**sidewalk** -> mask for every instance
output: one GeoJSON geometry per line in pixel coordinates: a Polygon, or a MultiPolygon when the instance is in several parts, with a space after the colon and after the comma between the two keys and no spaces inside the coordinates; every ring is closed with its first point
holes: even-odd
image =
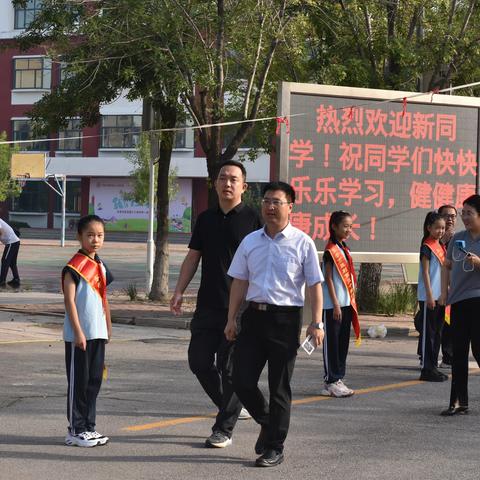
{"type": "MultiPolygon", "coordinates": [[[[109,298],[113,323],[128,325],[181,329],[188,329],[194,308],[195,297],[185,299],[185,311],[183,315],[176,317],[170,311],[168,305],[156,302],[142,301],[130,301],[125,295],[114,295],[109,298]]],[[[52,329],[56,325],[60,326],[63,322],[64,310],[62,294],[25,291],[14,294],[7,292],[0,292],[0,312],[10,312],[21,316],[31,323],[35,323],[34,317],[43,317],[42,322],[38,325],[40,337],[44,339],[47,329],[47,338],[58,336],[58,333],[53,334],[52,329]]],[[[405,315],[390,317],[379,315],[360,315],[362,337],[368,337],[367,331],[370,326],[383,324],[387,329],[387,337],[410,336],[417,336],[413,326],[413,320],[411,316],[405,315]]],[[[13,336],[18,338],[19,330],[10,323],[0,320],[0,342],[8,341],[13,336]]],[[[29,329],[29,337],[33,334],[33,330],[29,329]]]]}

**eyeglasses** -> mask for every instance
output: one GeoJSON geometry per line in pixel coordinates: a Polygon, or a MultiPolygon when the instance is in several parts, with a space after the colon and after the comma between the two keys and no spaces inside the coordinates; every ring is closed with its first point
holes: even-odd
{"type": "Polygon", "coordinates": [[[455,214],[441,214],[442,218],[447,219],[454,219],[458,216],[455,214]]]}
{"type": "Polygon", "coordinates": [[[261,201],[263,205],[267,206],[271,206],[272,205],[275,207],[279,207],[285,204],[289,204],[292,202],[284,201],[283,201],[276,199],[263,198],[261,201]]]}

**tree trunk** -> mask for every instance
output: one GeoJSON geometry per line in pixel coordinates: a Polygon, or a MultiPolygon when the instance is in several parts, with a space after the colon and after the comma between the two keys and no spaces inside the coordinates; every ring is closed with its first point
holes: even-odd
{"type": "Polygon", "coordinates": [[[360,267],[357,296],[357,304],[360,311],[365,312],[371,312],[375,311],[379,296],[379,290],[382,268],[382,263],[362,263],[360,267]]]}
{"type": "MultiPolygon", "coordinates": [[[[157,219],[157,228],[155,238],[155,253],[152,285],[149,294],[149,299],[163,302],[168,300],[169,257],[168,230],[169,223],[168,221],[169,205],[168,186],[169,172],[172,150],[174,142],[174,132],[162,132],[160,142],[158,163],[156,219],[157,219]]],[[[174,128],[176,125],[176,120],[177,112],[174,106],[163,105],[157,113],[161,116],[161,121],[154,124],[160,124],[160,128],[174,128]]]]}
{"type": "Polygon", "coordinates": [[[210,208],[214,207],[218,205],[218,196],[216,192],[214,183],[216,178],[218,167],[220,163],[219,157],[215,155],[207,155],[206,162],[207,160],[208,182],[208,207],[210,208]]]}

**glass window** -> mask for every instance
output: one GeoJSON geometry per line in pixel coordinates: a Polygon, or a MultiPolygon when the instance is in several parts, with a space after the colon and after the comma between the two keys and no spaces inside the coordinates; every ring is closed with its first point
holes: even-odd
{"type": "MultiPolygon", "coordinates": [[[[77,180],[73,180],[69,181],[67,179],[67,184],[66,189],[67,193],[66,198],[66,213],[81,213],[81,181],[77,180]]],[[[59,195],[55,194],[55,201],[54,210],[57,214],[61,212],[61,201],[62,199],[59,195]]]]}
{"type": "Polygon", "coordinates": [[[22,29],[27,28],[30,23],[31,23],[41,10],[42,6],[42,0],[27,0],[25,3],[25,7],[15,6],[15,12],[14,29],[22,29]]]}
{"type": "Polygon", "coordinates": [[[174,148],[186,148],[186,131],[184,130],[180,131],[180,130],[175,132],[175,139],[174,148]]]}
{"type": "MultiPolygon", "coordinates": [[[[223,128],[222,133],[223,148],[226,148],[234,136],[238,127],[236,126],[227,126],[223,128]]],[[[240,146],[240,148],[259,148],[259,143],[256,137],[255,132],[251,132],[247,136],[243,142],[240,146]]]]}
{"type": "Polygon", "coordinates": [[[102,137],[101,148],[135,148],[138,143],[141,130],[141,115],[117,115],[102,116],[102,137]]]}
{"type": "Polygon", "coordinates": [[[21,212],[48,212],[48,195],[49,187],[42,181],[33,181],[26,181],[21,193],[20,196],[12,199],[12,211],[21,212]]]}
{"type": "MultiPolygon", "coordinates": [[[[32,134],[31,127],[31,121],[27,119],[23,120],[14,120],[12,123],[13,136],[13,140],[29,140],[34,138],[32,134]]],[[[18,145],[20,150],[23,151],[33,150],[34,151],[49,151],[49,142],[37,142],[33,141],[28,143],[21,143],[18,145]]],[[[38,135],[34,137],[37,139],[47,138],[45,135],[38,135]]]]}
{"type": "Polygon", "coordinates": [[[49,89],[51,85],[51,60],[46,58],[36,57],[34,58],[17,58],[13,60],[14,64],[14,83],[13,88],[18,89],[49,89]]]}
{"type": "Polygon", "coordinates": [[[74,138],[82,136],[82,132],[79,119],[70,119],[66,130],[59,130],[58,151],[81,151],[82,148],[81,143],[81,138],[74,138]]]}

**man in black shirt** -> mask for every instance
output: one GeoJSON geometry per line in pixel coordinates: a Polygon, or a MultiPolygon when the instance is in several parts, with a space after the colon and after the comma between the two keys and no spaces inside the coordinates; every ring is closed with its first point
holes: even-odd
{"type": "Polygon", "coordinates": [[[232,432],[242,407],[232,387],[231,370],[232,342],[227,341],[224,334],[228,314],[229,292],[231,280],[227,272],[237,247],[245,236],[255,230],[261,228],[260,218],[254,210],[242,203],[241,198],[247,187],[246,180],[246,170],[240,162],[226,161],[220,168],[215,182],[215,186],[219,201],[219,206],[207,210],[198,216],[189,245],[189,251],[181,267],[175,291],[170,303],[171,311],[175,314],[181,313],[183,294],[202,260],[200,288],[198,292],[196,309],[191,324],[191,339],[188,352],[189,365],[207,394],[219,409],[210,437],[204,442],[207,447],[225,447],[231,444],[232,432]]]}

